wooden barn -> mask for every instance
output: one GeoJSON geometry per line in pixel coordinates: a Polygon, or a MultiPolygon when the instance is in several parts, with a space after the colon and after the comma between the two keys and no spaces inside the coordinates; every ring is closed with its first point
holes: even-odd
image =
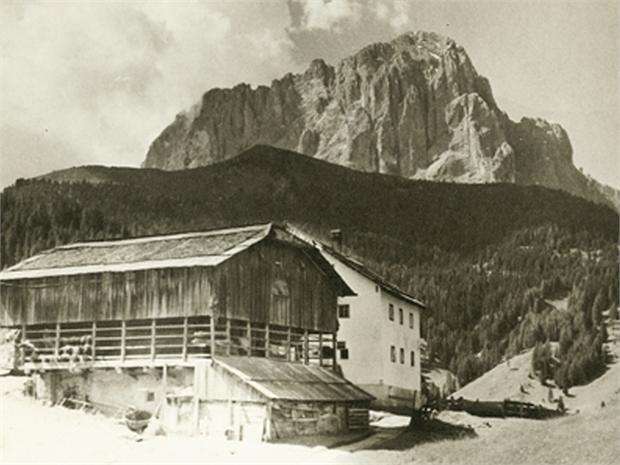
{"type": "Polygon", "coordinates": [[[79,243],[58,247],[25,260],[0,273],[1,325],[18,334],[17,368],[34,375],[37,394],[51,402],[84,401],[110,413],[131,406],[158,414],[169,428],[252,439],[272,439],[304,434],[345,432],[350,429],[367,427],[371,396],[336,374],[337,298],[354,294],[319,251],[283,226],[268,224],[229,229],[112,241],[79,243]]]}

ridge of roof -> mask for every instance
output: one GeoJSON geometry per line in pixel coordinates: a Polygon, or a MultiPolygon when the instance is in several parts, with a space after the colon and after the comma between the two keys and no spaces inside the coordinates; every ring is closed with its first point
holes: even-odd
{"type": "Polygon", "coordinates": [[[106,272],[138,271],[147,269],[185,267],[190,266],[215,266],[268,236],[273,228],[273,223],[268,223],[241,227],[167,235],[151,236],[139,238],[73,243],[56,247],[27,258],[0,272],[0,280],[13,280],[18,279],[106,272]],[[188,257],[175,257],[163,259],[145,259],[112,263],[97,263],[21,269],[23,266],[59,251],[66,251],[70,250],[122,246],[179,240],[215,236],[220,236],[253,231],[257,233],[220,252],[198,254],[188,257]]]}
{"type": "MultiPolygon", "coordinates": [[[[61,249],[68,249],[84,247],[105,247],[118,245],[135,244],[171,240],[199,237],[206,237],[210,236],[232,234],[240,232],[252,231],[254,230],[258,231],[272,227],[274,223],[259,224],[220,229],[213,229],[209,230],[167,234],[161,235],[145,236],[132,238],[109,240],[79,242],[62,245],[48,250],[51,251],[61,249]]],[[[40,254],[47,253],[45,251],[40,254]]]]}
{"type": "Polygon", "coordinates": [[[424,309],[428,308],[426,304],[404,291],[394,284],[390,282],[358,260],[343,254],[324,244],[320,244],[320,248],[337,259],[374,282],[385,291],[394,296],[418,306],[424,309]]]}
{"type": "Polygon", "coordinates": [[[418,306],[424,309],[428,308],[426,304],[401,289],[371,269],[366,265],[360,261],[352,257],[337,251],[328,245],[309,236],[290,224],[286,223],[284,228],[301,239],[316,247],[322,252],[326,252],[347,265],[374,282],[387,292],[394,296],[418,306]]]}

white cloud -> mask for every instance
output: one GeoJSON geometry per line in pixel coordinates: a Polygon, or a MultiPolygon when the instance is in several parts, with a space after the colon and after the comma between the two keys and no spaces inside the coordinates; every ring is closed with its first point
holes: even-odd
{"type": "Polygon", "coordinates": [[[390,20],[390,24],[395,31],[401,32],[405,30],[409,29],[410,20],[408,12],[410,5],[406,0],[394,0],[391,5],[392,9],[392,14],[390,20]]]}
{"type": "Polygon", "coordinates": [[[296,2],[301,6],[302,14],[300,21],[300,27],[305,29],[314,30],[333,30],[338,31],[344,22],[351,22],[355,23],[361,19],[362,3],[355,0],[300,0],[296,2]]]}
{"type": "Polygon", "coordinates": [[[81,163],[138,166],[144,158],[149,144],[173,118],[175,114],[197,102],[210,87],[233,85],[243,80],[253,83],[265,83],[291,69],[292,65],[287,56],[292,45],[283,27],[273,28],[268,23],[246,28],[256,17],[255,7],[249,6],[240,11],[239,6],[198,2],[180,5],[168,3],[102,4],[12,4],[0,6],[0,103],[1,187],[20,176],[31,176],[81,163]],[[29,156],[36,158],[36,163],[19,160],[29,156]],[[32,141],[24,150],[25,139],[32,141]]]}

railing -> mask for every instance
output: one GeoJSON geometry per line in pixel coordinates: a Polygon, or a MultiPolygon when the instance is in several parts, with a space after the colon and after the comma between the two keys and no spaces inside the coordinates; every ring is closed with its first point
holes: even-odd
{"type": "Polygon", "coordinates": [[[252,323],[248,321],[220,318],[213,325],[210,316],[155,319],[102,321],[91,322],[44,324],[22,326],[20,345],[22,363],[53,363],[86,364],[96,361],[119,361],[199,358],[213,355],[241,355],[271,358],[308,363],[316,363],[322,366],[335,366],[335,333],[310,332],[299,328],[252,323]]]}

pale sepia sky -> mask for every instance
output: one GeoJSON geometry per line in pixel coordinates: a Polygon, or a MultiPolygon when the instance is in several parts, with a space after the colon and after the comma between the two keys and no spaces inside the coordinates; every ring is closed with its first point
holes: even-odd
{"type": "Polygon", "coordinates": [[[498,104],[514,121],[524,116],[539,116],[561,124],[568,130],[575,152],[575,164],[601,181],[620,187],[619,16],[618,2],[583,2],[538,1],[529,3],[501,1],[486,2],[404,1],[300,0],[201,2],[97,3],[75,2],[3,2],[0,9],[0,188],[20,177],[30,177],[61,168],[86,164],[140,166],[149,145],[178,112],[191,106],[210,88],[229,86],[242,82],[264,85],[286,73],[303,71],[315,56],[333,63],[371,42],[390,39],[408,30],[428,30],[448,35],[465,47],[479,73],[489,78],[498,104]]]}

